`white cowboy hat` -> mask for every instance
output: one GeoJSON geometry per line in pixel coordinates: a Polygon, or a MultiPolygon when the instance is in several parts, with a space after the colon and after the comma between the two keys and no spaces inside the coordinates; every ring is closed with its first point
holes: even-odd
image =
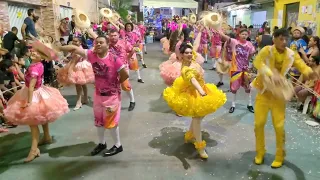
{"type": "Polygon", "coordinates": [[[77,27],[87,29],[85,28],[89,28],[91,23],[89,18],[88,17],[84,12],[77,10],[76,9],[75,18],[75,23],[77,27]]]}

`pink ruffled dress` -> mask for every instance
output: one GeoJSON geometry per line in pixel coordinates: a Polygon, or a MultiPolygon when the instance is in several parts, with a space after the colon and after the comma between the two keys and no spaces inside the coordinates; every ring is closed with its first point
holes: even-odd
{"type": "Polygon", "coordinates": [[[90,63],[85,59],[78,55],[74,53],[73,52],[71,62],[69,63],[58,71],[57,79],[59,83],[66,85],[74,84],[83,85],[91,83],[94,83],[94,74],[91,63],[90,63]]]}
{"type": "MultiPolygon", "coordinates": [[[[181,69],[182,63],[179,57],[180,54],[179,49],[182,43],[182,41],[179,41],[176,45],[175,49],[175,53],[171,54],[171,55],[168,60],[160,64],[159,68],[160,70],[160,75],[164,81],[166,85],[171,86],[177,77],[178,78],[181,74],[181,69]],[[178,58],[177,56],[178,54],[178,58]]],[[[197,55],[196,62],[201,65],[203,64],[204,60],[204,59],[201,54],[197,53],[197,55]]]]}
{"type": "Polygon", "coordinates": [[[58,89],[42,85],[43,78],[44,72],[44,67],[42,63],[38,62],[30,65],[25,75],[25,86],[21,89],[8,101],[8,105],[4,112],[5,116],[10,123],[17,125],[42,125],[48,123],[53,122],[63,115],[69,112],[68,104],[67,102],[60,93],[58,89]],[[28,96],[29,84],[32,78],[36,78],[36,82],[35,87],[33,94],[32,102],[29,106],[25,108],[21,108],[28,102],[28,96]]]}

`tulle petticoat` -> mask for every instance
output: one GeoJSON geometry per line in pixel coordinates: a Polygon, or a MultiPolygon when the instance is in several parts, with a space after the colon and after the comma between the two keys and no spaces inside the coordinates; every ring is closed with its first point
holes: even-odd
{"type": "Polygon", "coordinates": [[[58,72],[57,78],[59,83],[66,85],[75,84],[83,85],[85,84],[94,83],[94,73],[91,64],[87,61],[84,60],[84,61],[77,62],[73,67],[70,63],[65,66],[66,67],[61,68],[58,72]]]}
{"type": "Polygon", "coordinates": [[[163,53],[169,55],[170,53],[170,49],[169,51],[170,46],[169,41],[166,37],[163,38],[159,41],[162,43],[162,47],[163,53]]]}
{"type": "Polygon", "coordinates": [[[68,104],[67,102],[60,93],[58,89],[53,88],[45,86],[42,86],[33,92],[33,97],[32,102],[29,107],[24,108],[20,108],[27,103],[28,99],[28,88],[24,87],[20,90],[9,100],[7,108],[4,111],[5,116],[11,124],[20,125],[42,125],[48,123],[53,122],[66,113],[69,112],[68,104]]]}
{"type": "Polygon", "coordinates": [[[162,66],[162,68],[160,72],[160,74],[166,85],[171,86],[175,80],[176,79],[181,75],[181,69],[182,63],[178,61],[176,61],[172,63],[168,63],[162,66]]]}
{"type": "Polygon", "coordinates": [[[194,87],[190,86],[190,82],[185,82],[181,76],[174,81],[172,86],[165,89],[163,93],[163,97],[168,104],[170,108],[178,114],[183,116],[192,117],[203,117],[214,112],[225,104],[226,100],[226,94],[222,92],[223,91],[218,89],[214,84],[206,84],[202,86],[207,95],[203,97],[198,92],[194,87]]]}
{"type": "MultiPolygon", "coordinates": [[[[159,65],[160,74],[166,85],[170,86],[173,84],[174,80],[178,78],[181,74],[181,65],[182,65],[181,61],[177,60],[176,54],[174,53],[173,53],[168,60],[164,62],[159,65]]],[[[204,59],[202,55],[198,53],[197,55],[196,62],[201,65],[204,61],[204,59]]]]}
{"type": "Polygon", "coordinates": [[[203,64],[205,60],[203,56],[199,53],[197,53],[197,55],[196,62],[201,65],[203,64]]]}

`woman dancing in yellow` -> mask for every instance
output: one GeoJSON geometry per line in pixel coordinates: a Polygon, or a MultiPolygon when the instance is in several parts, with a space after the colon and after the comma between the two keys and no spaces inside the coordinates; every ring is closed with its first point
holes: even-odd
{"type": "Polygon", "coordinates": [[[292,66],[297,68],[304,76],[317,77],[316,73],[313,73],[312,69],[305,64],[298,54],[286,47],[289,35],[286,29],[280,29],[274,32],[274,46],[266,46],[260,51],[253,63],[258,70],[259,73],[257,78],[250,84],[259,91],[256,97],[254,118],[255,122],[254,124],[255,128],[256,144],[256,153],[255,162],[258,166],[263,163],[265,152],[265,144],[264,127],[266,123],[269,111],[271,111],[273,125],[275,130],[276,138],[276,152],[275,159],[270,167],[274,168],[278,168],[283,165],[285,154],[285,150],[284,146],[285,142],[285,134],[284,129],[285,115],[286,101],[278,98],[269,91],[267,89],[263,84],[263,76],[268,76],[272,78],[275,83],[280,83],[282,78],[286,75],[292,66]]]}
{"type": "Polygon", "coordinates": [[[189,131],[185,135],[185,142],[193,142],[201,158],[205,159],[209,158],[206,152],[205,153],[206,142],[202,140],[201,133],[201,120],[207,115],[214,112],[223,105],[225,104],[226,100],[226,95],[213,84],[205,84],[204,77],[204,71],[201,66],[197,63],[195,61],[197,55],[196,51],[198,47],[198,45],[192,48],[191,44],[183,43],[180,48],[180,51],[182,59],[182,63],[181,76],[176,79],[171,87],[166,88],[163,93],[163,97],[170,107],[178,114],[184,116],[192,117],[192,122],[191,122],[189,131]]]}

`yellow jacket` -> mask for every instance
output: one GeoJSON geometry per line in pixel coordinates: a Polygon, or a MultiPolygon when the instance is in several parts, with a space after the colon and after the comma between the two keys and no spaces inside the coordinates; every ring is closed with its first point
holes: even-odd
{"type": "Polygon", "coordinates": [[[295,52],[288,48],[286,48],[284,56],[283,55],[284,58],[280,65],[282,67],[276,67],[276,56],[280,56],[279,53],[274,46],[267,46],[260,50],[260,51],[253,62],[253,64],[257,69],[258,70],[258,74],[251,84],[251,87],[255,88],[262,93],[263,93],[266,88],[267,87],[264,87],[262,79],[262,75],[266,75],[270,76],[274,73],[272,73],[272,69],[281,69],[280,74],[284,76],[289,72],[290,68],[294,67],[298,69],[303,75],[307,75],[310,73],[312,73],[312,69],[304,63],[304,61],[300,58],[299,54],[295,52]]]}

